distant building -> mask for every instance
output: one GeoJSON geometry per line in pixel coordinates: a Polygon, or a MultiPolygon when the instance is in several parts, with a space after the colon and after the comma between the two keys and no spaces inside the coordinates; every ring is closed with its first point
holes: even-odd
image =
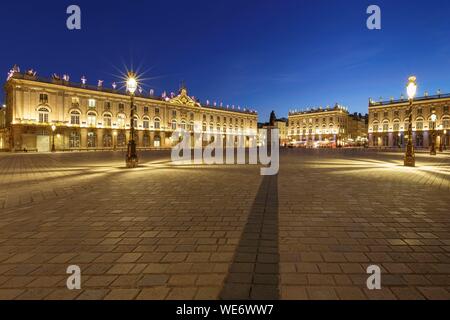
{"type": "MultiPolygon", "coordinates": [[[[275,128],[278,129],[279,139],[279,145],[281,146],[285,146],[287,145],[289,141],[287,135],[288,131],[287,127],[288,119],[284,118],[276,118],[274,112],[272,117],[272,114],[269,122],[265,123],[259,123],[258,128],[261,129],[275,128]],[[272,126],[271,124],[270,122],[272,122],[272,126]]],[[[258,136],[260,136],[259,133],[258,136]]]]}
{"type": "Polygon", "coordinates": [[[367,130],[366,119],[364,116],[356,114],[351,115],[346,107],[337,104],[333,107],[318,108],[297,112],[290,112],[289,117],[288,138],[291,143],[298,146],[311,147],[331,147],[353,145],[364,145],[367,141],[367,130]]]}
{"type": "MultiPolygon", "coordinates": [[[[408,121],[409,117],[408,111],[409,105],[408,99],[404,98],[398,100],[383,101],[377,102],[369,100],[369,145],[372,147],[405,147],[407,142],[408,121]]],[[[412,118],[413,143],[416,148],[429,148],[432,136],[429,132],[433,129],[433,124],[431,120],[431,116],[434,112],[438,118],[435,124],[436,136],[436,146],[449,146],[450,124],[450,115],[449,111],[450,103],[450,94],[440,94],[433,96],[429,96],[419,97],[414,99],[412,118]]]]}
{"type": "Polygon", "coordinates": [[[69,82],[68,77],[47,79],[37,77],[34,73],[13,72],[5,84],[6,106],[0,113],[0,149],[7,149],[13,151],[24,150],[49,151],[54,136],[56,150],[112,150],[126,147],[129,140],[131,121],[136,129],[135,140],[139,148],[157,148],[170,147],[179,141],[172,141],[172,134],[175,130],[182,129],[193,132],[195,127],[207,136],[221,134],[225,140],[226,135],[247,135],[246,144],[250,143],[253,136],[257,134],[257,112],[231,107],[220,107],[202,103],[188,95],[186,88],[181,88],[178,95],[163,96],[159,97],[149,94],[137,93],[135,98],[136,114],[132,122],[130,116],[130,97],[121,90],[104,88],[100,82],[98,86],[85,85],[85,79],[79,84],[69,82]],[[57,129],[52,133],[52,125],[57,129]]]}

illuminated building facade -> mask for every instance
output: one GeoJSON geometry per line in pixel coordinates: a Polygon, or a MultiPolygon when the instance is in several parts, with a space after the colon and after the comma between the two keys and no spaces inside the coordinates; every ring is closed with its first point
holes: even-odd
{"type": "MultiPolygon", "coordinates": [[[[434,96],[425,96],[414,99],[412,119],[412,126],[413,134],[412,141],[416,148],[427,148],[431,145],[433,128],[434,127],[437,147],[445,148],[449,146],[450,122],[450,115],[449,111],[450,103],[450,94],[438,94],[434,96]],[[436,121],[434,124],[431,119],[432,114],[436,114],[436,121]]],[[[402,98],[399,100],[395,100],[376,102],[370,100],[369,105],[369,145],[372,147],[381,147],[396,148],[405,147],[407,142],[408,120],[408,110],[409,104],[408,99],[402,98]]]]}
{"type": "MultiPolygon", "coordinates": [[[[84,84],[75,84],[58,78],[42,79],[32,74],[15,72],[5,84],[6,104],[4,111],[4,122],[0,130],[3,148],[11,151],[32,150],[42,152],[50,151],[53,140],[57,151],[86,150],[106,150],[125,149],[130,136],[130,98],[123,91],[103,88],[100,82],[98,87],[84,84]]],[[[206,134],[236,135],[257,136],[257,112],[249,110],[231,107],[220,107],[203,104],[189,95],[183,86],[178,95],[162,96],[147,95],[136,92],[135,103],[137,110],[133,125],[136,130],[135,139],[139,149],[162,148],[170,147],[175,143],[171,137],[175,129],[196,130],[206,134]]]]}
{"type": "Polygon", "coordinates": [[[289,112],[289,118],[288,139],[293,143],[302,146],[309,147],[342,146],[359,143],[363,144],[367,137],[367,128],[365,118],[360,115],[353,115],[349,114],[348,109],[338,104],[333,107],[319,108],[296,112],[289,112]]]}

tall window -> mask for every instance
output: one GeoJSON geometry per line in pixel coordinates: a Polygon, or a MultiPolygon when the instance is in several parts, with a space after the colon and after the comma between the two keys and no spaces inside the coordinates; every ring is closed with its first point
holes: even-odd
{"type": "Polygon", "coordinates": [[[144,109],[144,113],[148,113],[149,109],[149,107],[148,106],[144,106],[143,111],[144,109]]]}
{"type": "Polygon", "coordinates": [[[420,120],[416,122],[416,129],[419,130],[423,130],[423,124],[422,120],[420,120]]]}
{"type": "Polygon", "coordinates": [[[43,94],[43,93],[39,95],[39,102],[42,104],[47,104],[48,102],[48,96],[47,94],[43,94]]]}
{"type": "Polygon", "coordinates": [[[384,132],[388,132],[389,128],[389,124],[387,123],[383,123],[383,130],[384,132]]]}
{"type": "Polygon", "coordinates": [[[112,138],[111,134],[105,134],[103,137],[103,147],[108,148],[112,147],[112,138]]]}
{"type": "Polygon", "coordinates": [[[443,128],[448,129],[450,128],[450,118],[444,118],[442,122],[443,128]]]}
{"type": "Polygon", "coordinates": [[[160,120],[159,118],[155,118],[154,123],[154,125],[155,129],[159,130],[160,128],[160,120]]]}
{"type": "Polygon", "coordinates": [[[104,109],[108,111],[111,109],[111,103],[108,101],[107,100],[104,104],[104,109]]]}
{"type": "Polygon", "coordinates": [[[77,111],[72,111],[70,115],[70,120],[71,118],[70,123],[73,125],[80,125],[80,113],[77,111]]]}
{"type": "Polygon", "coordinates": [[[87,144],[88,148],[95,148],[97,145],[97,137],[95,132],[88,132],[87,140],[87,144]]]}
{"type": "Polygon", "coordinates": [[[126,137],[124,133],[122,132],[120,132],[117,136],[117,146],[120,147],[124,147],[126,144],[126,137]]]}
{"type": "Polygon", "coordinates": [[[46,108],[39,108],[38,111],[39,119],[39,123],[48,123],[49,121],[49,110],[46,108]]]}
{"type": "Polygon", "coordinates": [[[88,112],[87,117],[87,122],[88,126],[96,126],[96,114],[93,112],[88,112]]]}
{"type": "Polygon", "coordinates": [[[155,110],[155,114],[158,115],[159,115],[160,111],[159,107],[156,107],[155,110]]]}
{"type": "Polygon", "coordinates": [[[177,112],[178,111],[174,110],[172,112],[172,117],[176,117],[177,116],[177,112]]]}
{"type": "Polygon", "coordinates": [[[124,112],[124,110],[125,108],[123,103],[119,103],[118,109],[119,107],[119,112],[124,112]]]}
{"type": "Polygon", "coordinates": [[[143,120],[143,128],[145,129],[149,129],[150,125],[148,124],[150,123],[149,118],[145,117],[143,120]]]}
{"type": "Polygon", "coordinates": [[[112,118],[111,114],[104,114],[103,119],[103,123],[104,127],[111,127],[112,123],[112,118]]]}
{"type": "Polygon", "coordinates": [[[172,120],[171,126],[172,130],[176,130],[177,126],[177,121],[176,120],[172,120]]]}
{"type": "Polygon", "coordinates": [[[136,128],[138,127],[138,118],[135,116],[133,120],[133,127],[136,128]]]}
{"type": "Polygon", "coordinates": [[[126,119],[124,114],[119,114],[117,117],[117,124],[119,128],[124,128],[125,126],[125,119],[126,119]]]}
{"type": "Polygon", "coordinates": [[[180,126],[181,129],[186,130],[186,122],[183,120],[182,119],[180,126]]]}
{"type": "Polygon", "coordinates": [[[69,147],[72,148],[79,148],[80,146],[80,134],[78,132],[74,131],[70,133],[69,138],[69,147]]]}

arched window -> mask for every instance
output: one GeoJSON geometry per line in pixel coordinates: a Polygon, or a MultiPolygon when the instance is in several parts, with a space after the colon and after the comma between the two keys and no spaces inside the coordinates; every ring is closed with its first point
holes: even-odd
{"type": "Polygon", "coordinates": [[[400,121],[398,120],[394,120],[393,126],[393,130],[396,132],[400,131],[400,121]]]}
{"type": "Polygon", "coordinates": [[[87,144],[88,148],[93,148],[97,147],[97,136],[95,132],[88,132],[87,140],[87,144]]]}
{"type": "Polygon", "coordinates": [[[138,128],[138,117],[136,116],[134,116],[133,121],[133,126],[134,128],[138,128]]]}
{"type": "Polygon", "coordinates": [[[111,127],[112,123],[112,115],[107,113],[103,115],[103,123],[104,127],[111,127]]]}
{"type": "Polygon", "coordinates": [[[122,132],[120,132],[117,136],[117,146],[120,147],[125,147],[126,145],[126,137],[124,133],[122,132]]]}
{"type": "Polygon", "coordinates": [[[143,128],[145,129],[149,129],[150,127],[150,122],[148,117],[144,117],[143,120],[143,128]]]}
{"type": "Polygon", "coordinates": [[[160,120],[159,118],[155,118],[154,121],[154,128],[158,130],[160,129],[160,120]]]}
{"type": "Polygon", "coordinates": [[[148,134],[144,134],[143,139],[143,147],[149,147],[150,145],[150,138],[148,134]]]}
{"type": "Polygon", "coordinates": [[[172,130],[176,130],[177,128],[177,121],[176,120],[172,120],[171,124],[171,128],[172,130]]]}
{"type": "Polygon", "coordinates": [[[444,117],[442,120],[442,125],[444,129],[449,129],[450,127],[450,117],[444,117]]]}
{"type": "Polygon", "coordinates": [[[190,131],[194,131],[194,122],[192,121],[189,122],[188,130],[190,131]]]}
{"type": "Polygon", "coordinates": [[[108,148],[112,147],[112,138],[111,134],[108,133],[103,136],[103,147],[108,148]]]}
{"type": "Polygon", "coordinates": [[[180,127],[182,130],[186,130],[186,124],[185,120],[182,120],[180,126],[180,127]]]}
{"type": "Polygon", "coordinates": [[[205,132],[207,131],[207,124],[204,122],[202,125],[202,131],[205,132]]]}
{"type": "Polygon", "coordinates": [[[416,121],[416,130],[423,130],[423,118],[418,118],[416,121]]]}
{"type": "Polygon", "coordinates": [[[96,126],[96,114],[93,112],[88,112],[87,117],[87,122],[88,126],[96,126]]]}
{"type": "Polygon", "coordinates": [[[125,126],[126,116],[123,114],[119,114],[117,117],[117,126],[120,128],[125,128],[125,126]]]}
{"type": "Polygon", "coordinates": [[[80,112],[78,111],[72,111],[70,114],[70,120],[71,118],[70,123],[73,125],[80,125],[80,112]]]}
{"type": "Polygon", "coordinates": [[[78,132],[74,131],[72,131],[69,136],[69,148],[79,148],[80,146],[80,134],[78,132]]]}
{"type": "Polygon", "coordinates": [[[42,107],[38,109],[39,123],[48,123],[49,121],[49,109],[42,107]]]}
{"type": "Polygon", "coordinates": [[[160,136],[156,135],[154,138],[154,147],[155,147],[159,148],[161,145],[161,140],[160,136]]]}
{"type": "Polygon", "coordinates": [[[385,120],[384,122],[383,120],[383,132],[388,132],[389,130],[389,122],[385,120]]]}
{"type": "Polygon", "coordinates": [[[211,123],[209,125],[209,131],[212,132],[214,131],[214,125],[215,124],[211,123]]]}

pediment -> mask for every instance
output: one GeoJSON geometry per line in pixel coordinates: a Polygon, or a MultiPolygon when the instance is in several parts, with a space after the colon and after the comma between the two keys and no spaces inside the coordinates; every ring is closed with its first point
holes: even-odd
{"type": "Polygon", "coordinates": [[[179,95],[169,100],[169,103],[174,104],[190,106],[196,106],[200,107],[200,104],[188,96],[186,88],[182,88],[179,95]]]}

